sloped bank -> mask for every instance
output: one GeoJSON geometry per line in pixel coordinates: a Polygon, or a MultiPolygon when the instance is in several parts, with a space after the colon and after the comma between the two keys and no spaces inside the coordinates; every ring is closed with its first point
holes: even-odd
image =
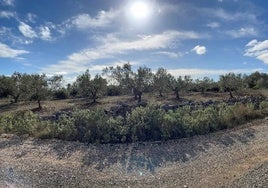
{"type": "Polygon", "coordinates": [[[239,182],[235,181],[249,175],[247,173],[261,165],[267,165],[268,156],[268,128],[266,120],[259,120],[234,129],[221,131],[211,134],[175,140],[159,142],[146,142],[127,144],[84,144],[77,142],[71,142],[56,140],[48,140],[28,139],[24,140],[14,135],[2,135],[0,139],[0,185],[8,187],[118,187],[181,187],[185,185],[192,187],[217,187],[234,185],[239,187],[239,182]]]}

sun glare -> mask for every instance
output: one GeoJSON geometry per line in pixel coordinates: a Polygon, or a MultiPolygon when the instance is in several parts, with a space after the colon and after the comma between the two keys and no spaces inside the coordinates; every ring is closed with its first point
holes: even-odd
{"type": "Polygon", "coordinates": [[[131,14],[134,18],[138,18],[139,19],[148,17],[148,16],[150,12],[150,10],[148,4],[147,4],[144,2],[139,1],[134,3],[133,3],[130,8],[130,12],[131,14]]]}

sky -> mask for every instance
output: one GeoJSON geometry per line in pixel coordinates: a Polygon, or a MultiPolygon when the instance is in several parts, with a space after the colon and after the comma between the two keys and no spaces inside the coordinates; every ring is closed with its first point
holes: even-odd
{"type": "Polygon", "coordinates": [[[196,79],[206,76],[216,79],[221,75],[230,72],[248,74],[257,71],[268,73],[268,1],[264,0],[124,0],[9,0],[0,0],[0,75],[12,75],[15,71],[23,73],[44,73],[49,76],[62,74],[67,82],[73,82],[76,76],[83,73],[88,69],[92,75],[101,73],[104,67],[122,65],[129,62],[134,70],[141,66],[147,66],[154,72],[161,66],[174,76],[189,75],[196,79]]]}

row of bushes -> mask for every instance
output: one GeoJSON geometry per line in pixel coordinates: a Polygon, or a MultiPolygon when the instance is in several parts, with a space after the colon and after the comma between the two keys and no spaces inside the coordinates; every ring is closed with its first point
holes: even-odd
{"type": "Polygon", "coordinates": [[[163,140],[187,137],[195,135],[204,134],[227,128],[231,128],[253,119],[265,117],[268,113],[268,102],[263,101],[258,108],[251,103],[246,104],[240,103],[229,106],[223,103],[216,107],[209,107],[192,110],[189,105],[174,111],[170,111],[166,112],[155,106],[139,107],[135,109],[124,118],[120,116],[116,117],[109,117],[102,109],[92,110],[76,110],[70,115],[61,115],[59,119],[55,122],[49,121],[41,121],[38,116],[30,111],[16,114],[17,115],[4,115],[0,116],[0,133],[14,133],[20,135],[29,135],[40,138],[55,138],[65,140],[93,143],[119,143],[143,141],[163,140]]]}

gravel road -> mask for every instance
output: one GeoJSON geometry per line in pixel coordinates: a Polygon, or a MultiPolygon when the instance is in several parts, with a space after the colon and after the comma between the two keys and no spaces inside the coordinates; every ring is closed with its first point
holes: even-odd
{"type": "Polygon", "coordinates": [[[162,142],[154,142],[127,144],[109,144],[101,145],[83,144],[76,142],[65,142],[57,140],[48,140],[22,139],[13,135],[4,135],[0,136],[0,187],[96,187],[268,187],[268,120],[258,120],[235,129],[222,131],[211,134],[182,139],[162,142]]]}

